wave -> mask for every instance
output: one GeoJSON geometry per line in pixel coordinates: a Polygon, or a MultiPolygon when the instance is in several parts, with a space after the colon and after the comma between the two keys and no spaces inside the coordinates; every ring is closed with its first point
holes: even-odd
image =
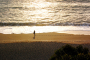
{"type": "Polygon", "coordinates": [[[1,21],[0,26],[33,26],[37,24],[35,23],[2,23],[1,21]]]}
{"type": "Polygon", "coordinates": [[[0,27],[0,33],[5,34],[22,34],[20,33],[26,34],[33,33],[34,29],[36,32],[37,33],[48,33],[52,32],[61,33],[76,34],[81,34],[79,35],[83,34],[86,35],[90,35],[89,31],[90,33],[90,27],[88,26],[3,26],[5,27],[0,27]]]}
{"type": "Polygon", "coordinates": [[[1,7],[0,9],[26,9],[23,7],[1,7]]]}
{"type": "Polygon", "coordinates": [[[61,2],[63,1],[68,2],[90,2],[90,0],[56,0],[54,1],[61,2]]]}
{"type": "Polygon", "coordinates": [[[0,26],[90,26],[90,23],[71,23],[65,22],[67,23],[54,23],[50,24],[38,23],[0,23],[0,26]]]}

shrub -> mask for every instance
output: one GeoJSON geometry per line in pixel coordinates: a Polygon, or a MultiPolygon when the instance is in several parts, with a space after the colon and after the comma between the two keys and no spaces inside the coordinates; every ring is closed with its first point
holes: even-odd
{"type": "Polygon", "coordinates": [[[76,48],[78,52],[79,53],[83,53],[83,49],[82,45],[77,46],[76,48]]]}
{"type": "Polygon", "coordinates": [[[75,48],[67,44],[68,45],[63,46],[63,50],[66,54],[71,55],[72,55],[72,56],[77,54],[77,52],[75,48]]]}
{"type": "Polygon", "coordinates": [[[88,54],[89,53],[89,49],[88,48],[84,48],[83,51],[84,54],[88,54]]]}
{"type": "Polygon", "coordinates": [[[64,46],[57,50],[54,54],[50,59],[51,60],[90,60],[90,56],[89,49],[88,48],[84,48],[80,45],[75,48],[76,47],[72,47],[72,46],[67,44],[67,45],[64,46]]]}

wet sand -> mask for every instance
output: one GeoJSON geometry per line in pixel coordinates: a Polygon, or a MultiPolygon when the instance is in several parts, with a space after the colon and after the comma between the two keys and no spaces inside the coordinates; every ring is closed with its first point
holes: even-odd
{"type": "Polygon", "coordinates": [[[79,44],[89,44],[90,42],[90,35],[75,35],[71,34],[59,33],[36,33],[35,36],[35,40],[34,38],[34,34],[0,34],[0,43],[10,43],[23,42],[59,42],[66,43],[79,44]]]}

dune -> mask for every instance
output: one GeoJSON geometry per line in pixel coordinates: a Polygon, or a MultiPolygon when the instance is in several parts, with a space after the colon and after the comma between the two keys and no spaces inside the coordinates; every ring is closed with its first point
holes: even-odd
{"type": "MultiPolygon", "coordinates": [[[[53,55],[56,50],[63,46],[67,44],[67,43],[62,43],[58,42],[28,42],[30,43],[24,42],[25,43],[21,42],[23,43],[18,42],[20,43],[0,43],[0,60],[49,60],[52,55],[53,55]]],[[[81,46],[89,48],[90,51],[90,44],[72,44],[68,43],[73,46],[75,47],[79,45],[83,45],[81,46]]]]}
{"type": "Polygon", "coordinates": [[[75,35],[71,34],[57,33],[38,33],[38,34],[36,33],[35,39],[33,39],[34,35],[32,34],[0,34],[0,59],[3,60],[49,60],[49,58],[53,55],[56,50],[63,46],[67,44],[69,44],[76,47],[76,46],[81,45],[84,47],[85,47],[89,48],[89,52],[90,50],[90,35],[75,35]]]}

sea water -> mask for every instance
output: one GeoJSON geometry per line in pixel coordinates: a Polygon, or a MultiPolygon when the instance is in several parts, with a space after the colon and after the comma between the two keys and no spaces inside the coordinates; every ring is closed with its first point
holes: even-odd
{"type": "Polygon", "coordinates": [[[88,31],[90,31],[90,1],[88,0],[74,0],[76,1],[72,0],[0,0],[0,33],[6,34],[17,33],[15,34],[26,33],[24,34],[28,33],[32,33],[34,29],[35,31],[36,29],[36,33],[52,32],[56,32],[61,33],[61,31],[69,33],[76,33],[76,31],[79,35],[78,31],[79,32],[83,34],[90,34],[88,31]],[[84,31],[86,33],[83,33],[84,31]],[[81,32],[82,30],[83,32],[81,32]]]}
{"type": "Polygon", "coordinates": [[[73,34],[77,35],[75,34],[82,35],[90,35],[90,27],[88,26],[4,26],[6,27],[1,27],[0,29],[0,33],[7,34],[33,34],[34,30],[35,30],[36,33],[49,33],[53,32],[58,33],[62,33],[73,34]]]}

